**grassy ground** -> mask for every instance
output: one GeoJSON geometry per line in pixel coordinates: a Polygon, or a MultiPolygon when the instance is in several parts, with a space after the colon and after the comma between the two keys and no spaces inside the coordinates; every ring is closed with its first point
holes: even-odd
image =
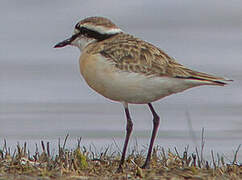
{"type": "Polygon", "coordinates": [[[239,146],[236,152],[233,159],[230,164],[225,163],[223,157],[216,155],[216,158],[211,150],[212,162],[209,162],[203,159],[203,144],[199,153],[196,148],[195,153],[190,154],[187,147],[181,155],[177,151],[175,147],[172,153],[171,150],[166,151],[162,148],[158,147],[154,148],[152,158],[151,169],[145,170],[140,168],[145,159],[145,151],[138,151],[136,148],[129,154],[125,163],[123,173],[115,173],[120,159],[120,152],[110,152],[109,148],[107,148],[102,152],[96,153],[81,146],[81,139],[78,140],[77,145],[72,151],[65,148],[67,136],[62,146],[59,142],[57,155],[51,156],[49,143],[41,142],[42,146],[40,151],[37,146],[34,156],[29,154],[26,143],[22,148],[18,144],[14,153],[10,153],[10,149],[5,145],[1,148],[0,146],[0,180],[6,179],[21,180],[26,180],[70,179],[74,180],[85,179],[173,179],[194,179],[198,180],[203,179],[242,179],[242,165],[237,162],[237,154],[239,150],[239,146]]]}

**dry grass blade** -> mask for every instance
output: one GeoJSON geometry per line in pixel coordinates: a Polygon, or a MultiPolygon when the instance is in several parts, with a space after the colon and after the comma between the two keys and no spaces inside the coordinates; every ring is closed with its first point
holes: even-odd
{"type": "Polygon", "coordinates": [[[67,140],[69,136],[69,134],[67,134],[64,141],[62,149],[64,150],[66,145],[67,140]]]}
{"type": "Polygon", "coordinates": [[[197,159],[198,167],[201,168],[201,163],[198,151],[197,146],[195,149],[197,155],[197,159]]]}
{"type": "Polygon", "coordinates": [[[213,150],[211,150],[211,153],[213,165],[214,169],[216,169],[216,163],[215,162],[213,150]]]}
{"type": "Polygon", "coordinates": [[[236,164],[237,160],[238,153],[240,149],[241,145],[241,143],[236,150],[235,155],[234,153],[234,158],[232,164],[236,164]]]}
{"type": "Polygon", "coordinates": [[[201,164],[204,165],[203,153],[205,144],[204,135],[204,128],[202,128],[202,132],[201,141],[201,151],[200,155],[201,159],[201,164]]]}

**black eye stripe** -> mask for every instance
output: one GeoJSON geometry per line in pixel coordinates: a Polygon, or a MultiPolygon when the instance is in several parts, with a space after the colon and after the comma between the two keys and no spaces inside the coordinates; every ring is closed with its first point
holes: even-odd
{"type": "Polygon", "coordinates": [[[80,28],[81,35],[82,34],[84,34],[88,36],[93,36],[91,35],[95,33],[95,32],[84,27],[80,28]]]}
{"type": "Polygon", "coordinates": [[[99,41],[101,41],[109,38],[117,34],[102,34],[98,32],[92,30],[85,27],[80,27],[80,25],[78,24],[74,27],[80,31],[81,32],[77,34],[81,34],[84,35],[89,38],[93,38],[99,41]]]}

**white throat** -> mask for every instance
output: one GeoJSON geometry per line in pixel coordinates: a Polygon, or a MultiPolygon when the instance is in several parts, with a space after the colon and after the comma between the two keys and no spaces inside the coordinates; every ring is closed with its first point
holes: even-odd
{"type": "Polygon", "coordinates": [[[83,36],[81,37],[76,38],[73,42],[72,40],[71,46],[72,45],[79,48],[80,51],[83,51],[85,48],[86,47],[91,43],[95,42],[97,40],[93,39],[91,39],[83,36]]]}

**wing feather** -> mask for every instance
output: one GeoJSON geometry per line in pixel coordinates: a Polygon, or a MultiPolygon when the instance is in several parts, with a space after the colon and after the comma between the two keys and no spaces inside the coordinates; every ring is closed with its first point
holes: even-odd
{"type": "Polygon", "coordinates": [[[225,85],[228,80],[224,78],[215,76],[200,72],[189,69],[182,65],[177,62],[163,51],[155,46],[140,39],[134,37],[128,34],[121,33],[113,37],[103,41],[98,45],[93,45],[91,49],[92,53],[99,53],[104,56],[111,61],[121,70],[133,72],[140,73],[151,76],[164,76],[176,78],[180,78],[201,81],[209,83],[216,85],[225,85]]]}

